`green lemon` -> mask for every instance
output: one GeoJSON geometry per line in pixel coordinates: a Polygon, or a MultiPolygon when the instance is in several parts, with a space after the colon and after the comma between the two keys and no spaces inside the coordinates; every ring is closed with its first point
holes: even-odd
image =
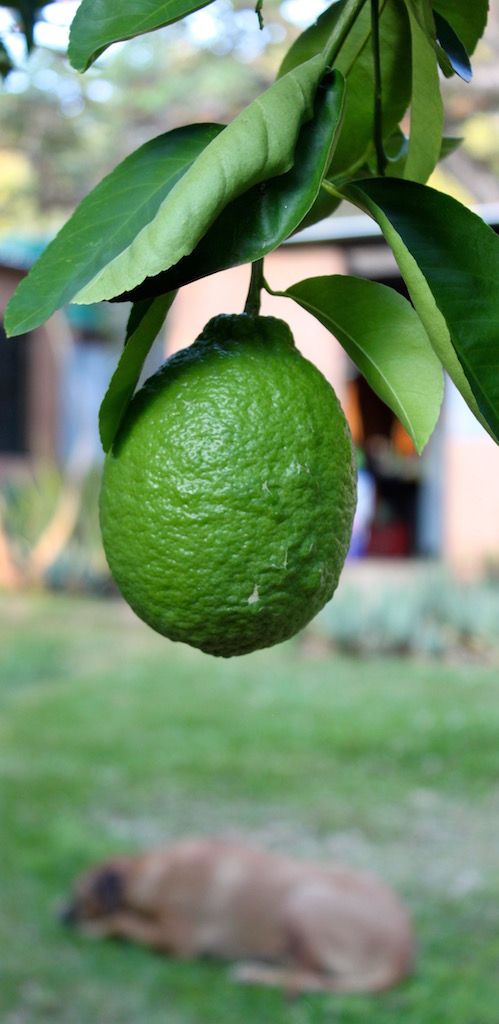
{"type": "Polygon", "coordinates": [[[356,464],[350,432],[336,395],[319,370],[299,354],[287,324],[277,319],[244,314],[215,317],[191,346],[171,357],[132,399],[105,463],[100,502],[101,529],[108,562],[118,587],[137,615],[161,634],[220,656],[239,655],[286,640],[304,627],[333,595],[348,550],[356,501],[356,464]]]}

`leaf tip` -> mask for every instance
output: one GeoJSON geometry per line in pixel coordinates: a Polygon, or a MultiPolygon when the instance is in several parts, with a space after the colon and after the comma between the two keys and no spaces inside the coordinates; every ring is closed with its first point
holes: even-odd
{"type": "Polygon", "coordinates": [[[105,416],[102,416],[102,406],[99,412],[99,416],[98,420],[99,424],[99,436],[104,454],[107,455],[112,445],[115,434],[111,435],[107,428],[105,416]]]}
{"type": "Polygon", "coordinates": [[[112,446],[121,424],[127,404],[116,407],[114,400],[113,386],[115,378],[114,373],[100,406],[98,417],[99,436],[104,454],[107,455],[112,446]]]}
{"type": "Polygon", "coordinates": [[[13,294],[6,307],[3,318],[3,325],[7,338],[15,337],[21,335],[25,331],[24,321],[21,319],[16,310],[17,302],[17,293],[13,294]]]}

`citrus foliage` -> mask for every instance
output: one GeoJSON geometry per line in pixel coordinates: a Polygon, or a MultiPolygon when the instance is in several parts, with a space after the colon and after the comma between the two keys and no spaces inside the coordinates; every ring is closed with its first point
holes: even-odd
{"type": "MultiPolygon", "coordinates": [[[[352,0],[339,0],[299,37],[285,57],[276,82],[228,126],[189,124],[151,141],[132,154],[89,194],[19,287],[6,312],[6,328],[12,336],[29,330],[67,302],[92,302],[101,298],[152,302],[195,279],[227,267],[261,259],[298,228],[330,214],[345,197],[378,221],[398,262],[429,344],[400,347],[398,332],[387,326],[384,344],[378,344],[386,308],[380,291],[374,290],[347,343],[339,326],[348,316],[352,286],[320,281],[290,288],[286,294],[304,304],[303,291],[314,290],[313,314],[336,331],[362,372],[375,363],[378,371],[369,380],[398,415],[407,402],[403,382],[415,374],[425,379],[434,374],[435,357],[450,374],[470,407],[497,441],[499,434],[499,349],[496,338],[499,315],[499,241],[483,222],[425,184],[435,165],[455,142],[444,139],[439,73],[471,78],[470,57],[486,26],[488,0],[352,0]],[[410,131],[407,139],[399,124],[410,110],[410,131]],[[378,330],[368,331],[373,317],[378,330]]],[[[168,25],[207,5],[196,0],[82,0],[72,26],[69,57],[76,69],[84,71],[111,43],[168,25]]],[[[171,300],[154,305],[155,315],[140,316],[141,329],[129,339],[130,351],[112,387],[119,387],[121,399],[106,398],[104,439],[108,446],[136,382],[137,373],[171,300]],[[109,407],[121,410],[111,424],[109,407]]],[[[421,449],[438,415],[439,389],[422,389],[418,400],[425,427],[415,441],[421,449]]]]}

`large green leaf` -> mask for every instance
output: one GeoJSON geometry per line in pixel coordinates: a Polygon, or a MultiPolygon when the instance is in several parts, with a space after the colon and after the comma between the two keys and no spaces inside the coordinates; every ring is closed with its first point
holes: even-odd
{"type": "Polygon", "coordinates": [[[342,195],[368,213],[377,221],[393,251],[415,307],[425,327],[437,355],[472,410],[493,437],[499,442],[499,238],[479,217],[450,197],[425,186],[403,180],[379,179],[358,181],[341,189],[342,195]]]}
{"type": "Polygon", "coordinates": [[[434,19],[438,42],[443,49],[452,70],[460,76],[464,81],[469,82],[472,77],[472,71],[467,51],[454,29],[446,19],[435,10],[434,19]]]}
{"type": "Polygon", "coordinates": [[[472,54],[486,27],[489,4],[489,0],[433,0],[432,5],[434,10],[443,16],[452,27],[465,47],[468,54],[472,54]]]}
{"type": "Polygon", "coordinates": [[[321,189],[321,184],[341,122],[344,98],[345,84],[339,72],[327,74],[317,91],[314,107],[314,117],[301,128],[295,151],[293,167],[285,174],[270,179],[263,185],[257,185],[227,206],[191,254],[185,257],[170,269],[154,278],[148,278],[132,293],[122,297],[133,300],[177,288],[189,282],[227,268],[258,260],[274,249],[299,226],[321,189]]]}
{"type": "MultiPolygon", "coordinates": [[[[444,17],[430,0],[404,0],[412,15],[417,21],[429,44],[436,54],[440,68],[446,77],[451,77],[455,72],[466,82],[471,81],[472,73],[468,51],[453,24],[444,17]]],[[[467,33],[468,37],[475,42],[473,34],[467,33]]]]}
{"type": "Polygon", "coordinates": [[[5,324],[8,335],[16,335],[31,330],[49,318],[55,311],[74,299],[75,295],[106,264],[130,244],[139,231],[154,217],[165,196],[205,147],[223,130],[220,125],[200,124],[174,130],[147,143],[128,157],[85,198],[18,287],[6,310],[5,324]]]}
{"type": "Polygon", "coordinates": [[[98,57],[105,49],[115,42],[125,40],[157,29],[179,20],[192,12],[209,5],[214,0],[82,0],[73,20],[71,27],[68,55],[71,64],[79,71],[84,72],[98,57]]]}
{"type": "Polygon", "coordinates": [[[434,352],[422,323],[414,309],[406,299],[389,287],[364,279],[339,275],[308,279],[290,287],[285,293],[314,315],[337,338],[375,392],[396,414],[410,435],[418,451],[422,451],[436,424],[443,395],[443,375],[441,365],[434,352]]]}
{"type": "MultiPolygon", "coordinates": [[[[424,19],[415,8],[415,0],[405,0],[410,18],[412,47],[412,69],[413,79],[409,147],[403,176],[412,180],[425,183],[433,171],[439,159],[444,121],[444,113],[440,90],[438,68],[433,41],[429,38],[428,29],[424,27],[424,19]]],[[[429,0],[423,0],[423,12],[430,16],[429,0]]]]}
{"type": "MultiPolygon", "coordinates": [[[[335,67],[339,69],[347,80],[347,94],[343,126],[328,174],[329,178],[334,179],[364,163],[373,147],[373,116],[374,107],[370,9],[367,3],[356,21],[335,62],[335,67]]],[[[380,57],[382,82],[383,136],[388,137],[402,118],[409,104],[411,95],[411,40],[408,16],[403,3],[398,0],[380,0],[380,57]]],[[[348,0],[340,0],[326,11],[316,23],[299,36],[284,58],[279,74],[283,74],[324,48],[348,0]]]]}
{"type": "Polygon", "coordinates": [[[136,386],[146,358],[162,326],[176,294],[170,293],[138,304],[133,307],[127,332],[126,344],[100,408],[99,417],[99,428],[102,445],[105,452],[109,450],[136,386]]]}
{"type": "Polygon", "coordinates": [[[287,172],[293,165],[295,148],[301,126],[312,118],[316,91],[325,70],[323,56],[317,56],[280,79],[252,103],[206,147],[195,162],[177,182],[162,203],[156,213],[126,249],[108,263],[75,297],[75,302],[90,303],[118,296],[133,289],[148,277],[153,277],[166,270],[191,253],[225,207],[233,200],[253,186],[287,172]]]}

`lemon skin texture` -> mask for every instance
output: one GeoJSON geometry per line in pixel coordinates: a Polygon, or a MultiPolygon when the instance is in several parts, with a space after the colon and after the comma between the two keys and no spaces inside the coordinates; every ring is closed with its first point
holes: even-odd
{"type": "Polygon", "coordinates": [[[333,389],[318,370],[297,351],[288,325],[277,319],[243,314],[214,317],[192,345],[171,357],[133,397],[105,462],[100,499],[100,519],[104,546],[109,565],[121,593],[137,615],[162,635],[222,657],[239,655],[286,640],[303,628],[334,594],[348,549],[356,501],[356,462],[349,428],[333,389]]]}

